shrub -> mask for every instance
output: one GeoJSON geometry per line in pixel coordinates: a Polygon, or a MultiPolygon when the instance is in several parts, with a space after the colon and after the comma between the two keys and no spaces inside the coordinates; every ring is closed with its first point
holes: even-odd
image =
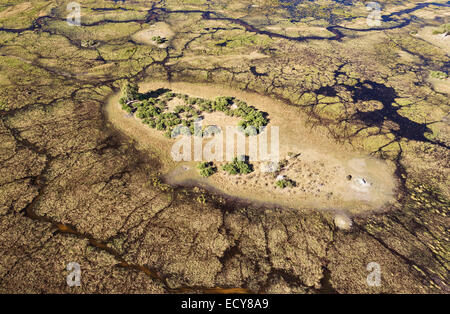
{"type": "Polygon", "coordinates": [[[190,105],[194,105],[198,102],[198,98],[193,97],[189,97],[186,102],[188,102],[186,103],[190,105]]]}
{"type": "Polygon", "coordinates": [[[166,127],[163,121],[160,121],[156,123],[156,129],[162,131],[163,129],[164,131],[166,127]]]}
{"type": "Polygon", "coordinates": [[[161,44],[167,41],[166,39],[160,36],[153,36],[152,39],[154,41],[158,44],[161,44]]]}
{"type": "Polygon", "coordinates": [[[217,168],[215,167],[214,166],[212,162],[200,162],[197,167],[200,171],[200,175],[204,177],[208,177],[217,172],[217,168]]]}
{"type": "Polygon", "coordinates": [[[177,105],[174,109],[174,113],[177,113],[178,114],[186,111],[186,106],[181,105],[177,105]]]}
{"type": "Polygon", "coordinates": [[[138,86],[136,83],[132,83],[128,81],[123,85],[122,90],[122,98],[121,98],[124,103],[126,103],[130,101],[137,100],[139,97],[138,86]]]}
{"type": "Polygon", "coordinates": [[[142,105],[138,106],[137,113],[137,117],[141,119],[146,118],[156,117],[160,116],[161,112],[161,109],[151,104],[147,104],[149,105],[142,105]]]}
{"type": "Polygon", "coordinates": [[[209,162],[200,162],[197,166],[197,168],[201,170],[201,169],[205,169],[209,167],[212,164],[209,162]]]}
{"type": "Polygon", "coordinates": [[[211,167],[204,169],[200,170],[200,175],[203,177],[208,177],[212,175],[216,172],[212,167],[211,167]]]}
{"type": "Polygon", "coordinates": [[[295,186],[295,182],[289,179],[280,179],[282,180],[277,180],[275,184],[278,187],[283,189],[287,187],[291,187],[290,188],[295,186]]]}
{"type": "Polygon", "coordinates": [[[247,161],[243,160],[239,160],[235,157],[232,162],[226,164],[222,166],[222,169],[230,174],[234,175],[239,174],[247,174],[252,172],[253,171],[253,167],[247,161]]]}
{"type": "Polygon", "coordinates": [[[172,133],[171,129],[167,129],[164,134],[165,137],[167,138],[171,138],[172,133]]]}
{"type": "Polygon", "coordinates": [[[444,72],[440,71],[431,71],[430,74],[431,77],[439,79],[445,79],[449,76],[444,72]]]}
{"type": "Polygon", "coordinates": [[[133,110],[134,109],[130,106],[126,104],[122,104],[122,109],[126,111],[127,113],[131,113],[133,110]]]}
{"type": "Polygon", "coordinates": [[[214,102],[212,105],[212,107],[214,110],[223,111],[229,110],[230,105],[231,105],[234,98],[232,97],[228,97],[222,96],[220,97],[216,97],[214,102]]]}
{"type": "Polygon", "coordinates": [[[205,101],[200,104],[200,109],[203,111],[209,112],[209,113],[213,112],[212,103],[211,101],[205,101]]]}

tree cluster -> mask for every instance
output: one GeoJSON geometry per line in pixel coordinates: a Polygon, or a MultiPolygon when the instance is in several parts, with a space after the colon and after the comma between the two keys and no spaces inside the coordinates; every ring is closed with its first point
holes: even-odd
{"type": "Polygon", "coordinates": [[[156,96],[149,94],[139,94],[138,87],[135,83],[126,82],[122,88],[122,96],[119,101],[123,109],[129,113],[136,112],[136,116],[151,127],[161,131],[165,131],[165,136],[170,137],[175,125],[187,126],[193,135],[195,120],[201,117],[202,112],[206,112],[211,113],[217,111],[223,112],[227,115],[243,118],[238,124],[242,131],[249,135],[256,135],[261,127],[267,125],[268,121],[264,113],[249,105],[244,102],[231,97],[224,96],[216,97],[213,101],[201,98],[170,92],[166,92],[161,95],[156,96]],[[172,112],[167,112],[167,102],[175,98],[181,98],[186,104],[176,106],[172,112]]]}

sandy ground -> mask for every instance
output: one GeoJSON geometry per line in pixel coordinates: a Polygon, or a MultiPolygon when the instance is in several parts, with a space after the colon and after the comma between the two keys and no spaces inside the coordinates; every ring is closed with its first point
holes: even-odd
{"type": "Polygon", "coordinates": [[[163,48],[167,47],[170,39],[175,35],[168,24],[163,22],[157,22],[149,27],[136,33],[132,35],[132,39],[139,43],[158,46],[158,47],[163,48]],[[159,36],[166,39],[166,42],[158,45],[155,41],[151,40],[155,36],[159,36]]]}
{"type": "Polygon", "coordinates": [[[167,102],[167,110],[171,112],[174,111],[175,107],[179,106],[180,105],[184,105],[185,103],[182,99],[178,98],[173,98],[173,99],[167,102]]]}
{"type": "Polygon", "coordinates": [[[430,43],[435,46],[440,48],[444,50],[447,55],[450,56],[450,34],[447,34],[445,37],[444,34],[433,34],[433,31],[438,29],[438,27],[432,26],[434,27],[428,26],[421,28],[415,36],[420,38],[430,43]]]}
{"type": "Polygon", "coordinates": [[[221,127],[221,129],[225,130],[227,125],[228,126],[237,126],[240,120],[240,118],[236,117],[231,117],[222,112],[218,112],[208,113],[206,112],[202,114],[204,118],[203,122],[203,126],[215,125],[221,127]]]}
{"type": "Polygon", "coordinates": [[[450,94],[450,78],[444,79],[439,79],[430,77],[426,80],[431,83],[434,89],[439,92],[444,93],[450,94]]]}
{"type": "MultiPolygon", "coordinates": [[[[200,177],[196,168],[197,162],[174,162],[170,157],[170,150],[175,140],[164,138],[163,133],[150,128],[134,118],[129,117],[122,111],[117,102],[119,95],[112,96],[109,100],[106,109],[107,117],[115,127],[138,141],[142,148],[157,154],[163,162],[167,180],[173,184],[194,184],[232,196],[260,202],[274,203],[294,208],[299,207],[309,207],[319,209],[342,210],[352,214],[361,214],[367,211],[382,209],[385,204],[395,201],[395,193],[396,181],[393,174],[394,166],[387,162],[354,150],[348,145],[335,143],[323,128],[312,129],[305,124],[306,117],[296,109],[274,99],[256,94],[244,92],[221,86],[185,83],[152,82],[141,84],[141,92],[164,87],[176,92],[211,99],[217,96],[233,96],[269,114],[269,126],[279,126],[280,156],[285,165],[278,174],[262,172],[259,166],[264,162],[253,162],[255,171],[247,175],[233,176],[221,171],[206,179],[200,177]],[[284,176],[296,182],[296,187],[282,189],[275,187],[276,175],[284,176]]],[[[214,122],[222,127],[229,122],[215,116],[214,122]]],[[[215,162],[220,169],[221,162],[215,162]]]]}

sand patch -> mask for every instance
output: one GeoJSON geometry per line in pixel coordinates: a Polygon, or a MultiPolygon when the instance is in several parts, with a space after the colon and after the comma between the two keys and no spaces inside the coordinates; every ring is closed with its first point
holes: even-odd
{"type": "Polygon", "coordinates": [[[131,36],[133,40],[139,43],[156,46],[160,48],[164,48],[168,46],[168,43],[174,34],[170,27],[167,23],[161,22],[157,22],[149,27],[136,33],[131,36]],[[167,40],[167,41],[161,44],[157,44],[152,38],[158,36],[167,40]]]}
{"type": "Polygon", "coordinates": [[[450,94],[450,77],[446,79],[440,79],[429,77],[427,80],[428,82],[432,84],[433,88],[438,92],[443,93],[450,94]]]}
{"type": "Polygon", "coordinates": [[[447,55],[450,55],[450,34],[444,35],[446,34],[433,34],[434,29],[435,30],[439,28],[436,27],[427,26],[422,28],[421,28],[415,36],[416,36],[426,41],[431,44],[444,50],[447,55]]]}
{"type": "Polygon", "coordinates": [[[250,53],[247,57],[247,58],[251,60],[255,60],[267,58],[269,57],[268,55],[261,53],[257,51],[254,51],[250,53]]]}
{"type": "Polygon", "coordinates": [[[405,51],[399,51],[398,53],[399,57],[401,57],[404,61],[412,63],[418,63],[420,62],[420,58],[412,54],[405,51]]]}
{"type": "Polygon", "coordinates": [[[173,112],[177,106],[182,106],[187,104],[181,99],[179,98],[174,98],[167,102],[167,108],[168,112],[173,112]]]}
{"type": "Polygon", "coordinates": [[[236,117],[231,117],[222,112],[218,112],[208,113],[206,112],[202,114],[203,118],[204,118],[202,122],[203,126],[214,125],[220,126],[223,130],[224,129],[228,126],[238,126],[238,124],[241,119],[236,117]]]}

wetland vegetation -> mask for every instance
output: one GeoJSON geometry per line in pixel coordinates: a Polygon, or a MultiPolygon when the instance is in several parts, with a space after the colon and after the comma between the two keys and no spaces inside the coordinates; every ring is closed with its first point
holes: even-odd
{"type": "Polygon", "coordinates": [[[365,1],[176,1],[82,1],[81,27],[67,25],[67,1],[32,1],[10,0],[0,5],[0,254],[0,293],[178,293],[182,292],[285,293],[449,293],[448,218],[450,214],[449,167],[449,79],[441,75],[449,73],[448,16],[449,2],[381,1],[382,26],[368,27],[365,1]],[[286,135],[281,167],[276,174],[263,174],[256,162],[252,173],[228,176],[217,162],[197,168],[197,162],[177,168],[165,154],[171,140],[163,135],[180,119],[190,128],[196,114],[216,122],[287,126],[279,131],[286,135]],[[358,215],[337,206],[336,192],[360,197],[350,208],[355,208],[367,194],[367,168],[379,186],[395,190],[384,204],[358,215]],[[164,174],[171,169],[174,178],[186,176],[187,182],[202,171],[208,176],[216,166],[217,172],[200,180],[217,183],[214,191],[200,181],[185,185],[165,183],[164,174]],[[82,287],[68,287],[65,283],[67,262],[76,260],[82,267],[82,287]],[[382,270],[382,286],[370,287],[366,283],[368,261],[378,262],[382,270]],[[216,107],[216,97],[234,97],[231,102],[245,101],[241,114],[231,117],[230,100],[220,98],[216,107]],[[293,199],[293,205],[269,204],[263,195],[293,199]],[[276,176],[295,181],[295,187],[276,187],[276,176]],[[256,189],[267,192],[255,195],[261,202],[241,200],[256,189]],[[123,109],[118,103],[125,82],[140,82],[141,94],[133,83],[124,87],[123,109]],[[235,197],[225,198],[220,188],[228,187],[235,197]],[[176,110],[169,105],[169,98],[181,102],[176,110]]]}

